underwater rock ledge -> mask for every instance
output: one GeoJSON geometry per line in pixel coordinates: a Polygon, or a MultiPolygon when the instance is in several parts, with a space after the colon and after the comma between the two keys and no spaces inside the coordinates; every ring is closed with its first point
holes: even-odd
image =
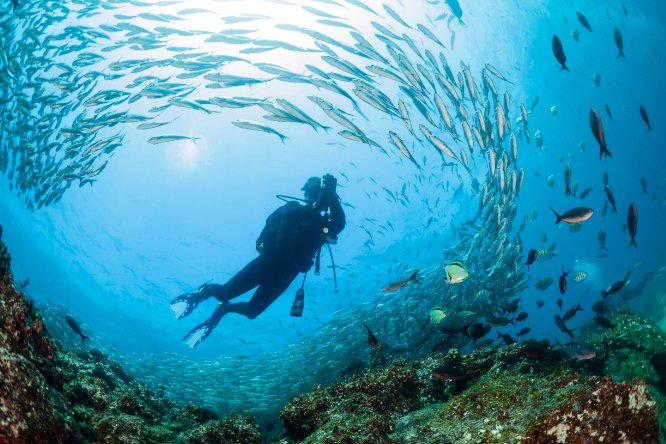
{"type": "MultiPolygon", "coordinates": [[[[541,358],[531,358],[521,352],[526,342],[495,349],[483,349],[464,355],[455,349],[411,362],[392,358],[383,344],[371,351],[375,368],[324,388],[320,386],[292,400],[279,415],[286,432],[282,436],[264,437],[252,414],[232,414],[220,421],[215,413],[196,406],[177,403],[167,398],[161,385],[152,390],[112,360],[82,355],[51,339],[33,303],[13,287],[9,254],[0,240],[0,439],[0,443],[133,443],[140,444],[293,443],[332,444],[355,443],[493,443],[520,442],[525,444],[591,442],[657,443],[666,413],[666,334],[646,318],[628,311],[614,319],[616,328],[604,330],[590,321],[581,328],[579,338],[595,346],[597,359],[577,362],[556,350],[541,358]],[[465,372],[474,382],[464,380],[442,381],[430,373],[444,364],[465,372]]],[[[538,344],[551,347],[545,339],[538,344]]]]}
{"type": "Polygon", "coordinates": [[[4,244],[0,240],[0,444],[30,443],[39,444],[67,444],[80,442],[106,444],[167,444],[261,443],[265,440],[251,414],[232,414],[220,421],[215,413],[193,405],[180,404],[168,399],[162,389],[149,390],[145,383],[138,381],[115,361],[91,356],[82,357],[50,337],[34,304],[14,288],[10,265],[10,257],[4,244]]]}

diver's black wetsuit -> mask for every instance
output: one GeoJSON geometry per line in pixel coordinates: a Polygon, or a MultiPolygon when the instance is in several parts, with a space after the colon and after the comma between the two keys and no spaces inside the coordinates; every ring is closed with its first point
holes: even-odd
{"type": "MultiPolygon", "coordinates": [[[[313,258],[324,242],[321,235],[324,221],[323,217],[310,206],[291,201],[274,211],[267,219],[265,226],[256,242],[256,247],[260,255],[248,264],[224,285],[209,284],[213,297],[221,301],[229,301],[259,286],[249,302],[230,303],[226,308],[226,312],[237,313],[253,319],[263,312],[284,292],[299,273],[307,272],[314,263],[313,258]]],[[[329,224],[329,231],[337,235],[345,228],[345,215],[337,196],[330,205],[331,220],[329,224]]]]}

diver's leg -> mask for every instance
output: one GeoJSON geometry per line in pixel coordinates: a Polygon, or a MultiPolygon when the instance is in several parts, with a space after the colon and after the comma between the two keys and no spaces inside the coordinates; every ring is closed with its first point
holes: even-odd
{"type": "Polygon", "coordinates": [[[210,284],[211,296],[222,302],[228,301],[237,297],[253,289],[262,283],[262,279],[266,274],[266,270],[271,267],[271,262],[266,256],[260,255],[249,263],[227,282],[222,285],[214,284],[210,284]]]}
{"type": "Polygon", "coordinates": [[[174,311],[178,319],[182,319],[192,313],[195,308],[201,303],[213,296],[220,301],[226,301],[245,293],[261,284],[260,277],[267,261],[264,256],[259,256],[247,265],[224,285],[214,284],[203,284],[194,292],[181,295],[174,299],[171,303],[171,307],[174,311]]]}
{"type": "Polygon", "coordinates": [[[271,305],[285,291],[300,272],[292,267],[286,269],[278,265],[276,265],[269,270],[264,276],[261,283],[253,295],[249,302],[245,302],[231,303],[226,307],[227,311],[244,315],[250,319],[254,319],[271,305]]]}

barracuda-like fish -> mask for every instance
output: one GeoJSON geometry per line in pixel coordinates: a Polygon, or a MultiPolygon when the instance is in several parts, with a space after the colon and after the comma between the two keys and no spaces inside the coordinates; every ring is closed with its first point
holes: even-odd
{"type": "Polygon", "coordinates": [[[284,145],[284,140],[288,140],[288,137],[283,135],[271,128],[265,125],[251,121],[238,119],[238,120],[232,122],[233,125],[244,129],[272,134],[277,135],[284,145]]]}
{"type": "Polygon", "coordinates": [[[394,145],[420,170],[422,169],[418,163],[413,157],[402,140],[394,133],[391,130],[389,133],[389,138],[392,144],[394,145]]]}

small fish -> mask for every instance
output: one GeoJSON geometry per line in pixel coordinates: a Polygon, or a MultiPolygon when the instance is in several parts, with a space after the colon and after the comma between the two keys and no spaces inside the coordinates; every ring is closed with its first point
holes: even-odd
{"type": "Polygon", "coordinates": [[[601,290],[601,295],[603,299],[606,299],[608,295],[610,295],[618,292],[623,289],[626,285],[628,281],[624,280],[625,281],[619,281],[614,283],[607,291],[603,290],[601,290]]]}
{"type": "Polygon", "coordinates": [[[459,26],[466,26],[462,19],[463,12],[458,1],[459,0],[445,0],[445,2],[450,9],[453,15],[457,18],[458,18],[459,26]]]}
{"type": "Polygon", "coordinates": [[[616,45],[620,52],[619,53],[617,57],[618,58],[621,56],[625,58],[626,60],[626,56],[623,53],[623,37],[619,29],[615,28],[614,34],[614,38],[616,45]]]}
{"type": "Polygon", "coordinates": [[[481,348],[489,346],[493,344],[494,340],[490,339],[486,339],[476,343],[474,346],[475,349],[481,348]]]}
{"type": "Polygon", "coordinates": [[[575,283],[579,283],[584,281],[587,277],[588,275],[587,273],[583,271],[579,271],[574,275],[573,280],[575,283]]]}
{"type": "Polygon", "coordinates": [[[566,57],[560,40],[555,34],[552,39],[552,50],[554,54],[556,59],[561,65],[561,70],[570,71],[565,65],[566,57]]]}
{"type": "Polygon", "coordinates": [[[562,310],[563,302],[563,300],[561,299],[557,299],[556,304],[560,309],[560,311],[562,310]]]}
{"type": "Polygon", "coordinates": [[[417,284],[422,284],[417,280],[417,276],[419,271],[418,268],[411,276],[407,277],[402,277],[392,280],[385,284],[381,291],[384,292],[392,292],[397,290],[405,286],[408,282],[413,282],[417,284]]]}
{"type": "Polygon", "coordinates": [[[612,115],[610,109],[608,105],[606,103],[605,107],[606,111],[609,116],[611,121],[613,121],[612,115]]]}
{"type": "Polygon", "coordinates": [[[540,357],[544,357],[549,356],[550,352],[547,348],[542,345],[538,343],[528,343],[521,349],[521,353],[534,358],[540,357]]]}
{"type": "Polygon", "coordinates": [[[537,300],[536,303],[539,308],[542,308],[544,305],[544,301],[540,300],[537,300]]]}
{"type": "Polygon", "coordinates": [[[492,327],[494,327],[505,326],[510,323],[514,325],[515,325],[515,323],[513,319],[509,319],[505,317],[498,317],[490,315],[486,317],[486,324],[492,327]]]}
{"type": "Polygon", "coordinates": [[[475,312],[467,311],[463,311],[458,313],[457,312],[457,316],[462,317],[466,317],[471,316],[476,314],[475,312]]]}
{"type": "Polygon", "coordinates": [[[581,223],[573,223],[569,225],[569,231],[573,233],[576,233],[582,230],[583,228],[583,224],[581,223]]]}
{"type": "Polygon", "coordinates": [[[596,356],[596,352],[592,346],[586,343],[582,342],[573,342],[566,344],[562,345],[557,341],[560,350],[570,356],[581,360],[585,360],[593,358],[596,356]]]}
{"type": "Polygon", "coordinates": [[[342,374],[342,377],[346,376],[347,373],[353,373],[359,370],[363,367],[365,363],[364,362],[359,360],[360,361],[355,361],[348,365],[348,367],[344,370],[338,373],[342,374]]]}
{"type": "Polygon", "coordinates": [[[598,325],[604,328],[614,330],[614,328],[618,325],[611,324],[611,322],[606,318],[602,316],[596,316],[593,318],[593,322],[598,325]]]}
{"type": "Polygon", "coordinates": [[[527,263],[524,265],[527,265],[527,271],[530,271],[530,265],[531,265],[536,261],[539,256],[539,252],[536,250],[532,249],[528,254],[527,252],[527,263]]]}
{"type": "MultiPolygon", "coordinates": [[[[445,381],[448,380],[458,380],[465,379],[474,383],[477,382],[470,377],[470,376],[458,370],[453,367],[447,365],[443,365],[431,371],[431,374],[437,378],[445,381]]],[[[454,1],[458,2],[455,0],[446,0],[447,2],[454,1]]]]}
{"type": "Polygon", "coordinates": [[[537,254],[537,259],[535,259],[539,262],[544,262],[549,260],[553,258],[553,257],[557,257],[557,251],[547,250],[539,250],[537,254]]]}
{"type": "Polygon", "coordinates": [[[450,310],[444,309],[440,307],[435,307],[430,310],[430,320],[438,324],[443,320],[450,314],[450,310]]]}
{"type": "Polygon", "coordinates": [[[580,306],[580,301],[577,306],[571,309],[564,313],[563,318],[562,318],[564,322],[568,322],[577,312],[578,311],[582,311],[582,309],[580,306]]]}
{"type": "Polygon", "coordinates": [[[606,258],[608,256],[607,253],[606,253],[601,252],[597,254],[597,257],[600,258],[606,258]]]}
{"type": "Polygon", "coordinates": [[[103,354],[100,350],[96,349],[92,349],[91,348],[90,353],[94,358],[99,359],[104,359],[111,355],[109,354],[103,354]]]}
{"type": "Polygon", "coordinates": [[[564,272],[563,267],[562,265],[562,274],[559,279],[559,289],[561,293],[561,294],[565,294],[567,288],[566,277],[570,272],[564,272]]]}
{"type": "Polygon", "coordinates": [[[83,343],[86,339],[90,339],[90,338],[84,335],[77,321],[68,315],[66,315],[66,321],[73,331],[80,336],[81,336],[82,342],[83,343]]]}
{"type": "Polygon", "coordinates": [[[588,31],[593,32],[588,21],[585,16],[581,13],[580,12],[576,12],[577,17],[582,26],[588,30],[588,31]]]}
{"type": "Polygon", "coordinates": [[[529,333],[531,330],[531,329],[527,327],[522,329],[521,330],[520,332],[515,335],[518,337],[523,336],[529,333]]]}
{"type": "Polygon", "coordinates": [[[378,341],[375,335],[370,331],[369,327],[365,324],[363,324],[366,328],[368,332],[368,341],[363,341],[366,343],[370,344],[372,348],[377,347],[378,343],[378,341]]]}
{"type": "Polygon", "coordinates": [[[536,289],[540,291],[544,291],[548,289],[552,284],[553,283],[553,279],[549,277],[544,278],[546,279],[540,280],[538,282],[535,286],[536,289]]]}
{"type": "Polygon", "coordinates": [[[469,276],[469,272],[466,267],[462,264],[458,262],[453,262],[444,268],[445,272],[444,283],[449,284],[453,284],[462,282],[469,276]]]}
{"type": "Polygon", "coordinates": [[[598,234],[598,241],[600,245],[600,250],[603,249],[607,251],[609,250],[605,247],[605,244],[606,234],[601,228],[598,234]]]}
{"type": "Polygon", "coordinates": [[[526,320],[528,316],[528,313],[524,312],[520,312],[516,318],[516,322],[522,322],[526,320]]]}
{"type": "Polygon", "coordinates": [[[265,125],[251,121],[238,119],[238,120],[230,122],[237,127],[254,131],[264,132],[276,135],[280,138],[284,146],[284,140],[288,140],[289,138],[281,134],[275,130],[265,125]]]}
{"type": "Polygon", "coordinates": [[[540,233],[539,237],[542,242],[547,242],[548,240],[548,235],[544,233],[540,233]]]}
{"type": "Polygon", "coordinates": [[[632,203],[628,210],[627,217],[627,225],[629,229],[629,233],[631,237],[631,241],[627,248],[627,249],[632,246],[639,248],[635,241],[635,237],[637,230],[637,226],[638,218],[637,211],[636,207],[634,203],[632,203]]]}
{"type": "Polygon", "coordinates": [[[601,120],[596,110],[593,107],[590,112],[589,120],[591,129],[595,138],[600,146],[600,160],[604,155],[607,156],[612,157],[611,152],[607,148],[604,131],[603,129],[601,120]]]}
{"type": "Polygon", "coordinates": [[[549,208],[555,213],[556,217],[556,224],[557,224],[563,221],[569,223],[577,223],[582,222],[588,220],[592,216],[594,212],[592,209],[585,207],[579,207],[572,209],[568,211],[562,215],[560,215],[551,207],[549,208]]]}
{"type": "Polygon", "coordinates": [[[562,332],[567,333],[573,340],[573,336],[571,333],[577,329],[567,329],[567,328],[563,320],[558,313],[557,315],[554,315],[554,320],[556,325],[562,332]]]}
{"type": "Polygon", "coordinates": [[[184,140],[190,140],[194,141],[199,139],[198,137],[194,137],[178,135],[163,135],[159,136],[155,136],[148,140],[148,143],[153,144],[153,145],[175,141],[184,140]]]}
{"type": "Polygon", "coordinates": [[[648,116],[646,111],[642,104],[641,106],[640,104],[640,114],[644,122],[647,124],[648,128],[648,132],[652,129],[650,125],[648,116]]]}
{"type": "Polygon", "coordinates": [[[646,190],[646,180],[644,176],[641,176],[640,182],[643,189],[642,194],[648,194],[648,192],[646,190]]]}
{"type": "Polygon", "coordinates": [[[585,199],[589,193],[590,192],[594,190],[591,188],[587,188],[589,189],[586,189],[581,192],[580,199],[585,199]]]}

